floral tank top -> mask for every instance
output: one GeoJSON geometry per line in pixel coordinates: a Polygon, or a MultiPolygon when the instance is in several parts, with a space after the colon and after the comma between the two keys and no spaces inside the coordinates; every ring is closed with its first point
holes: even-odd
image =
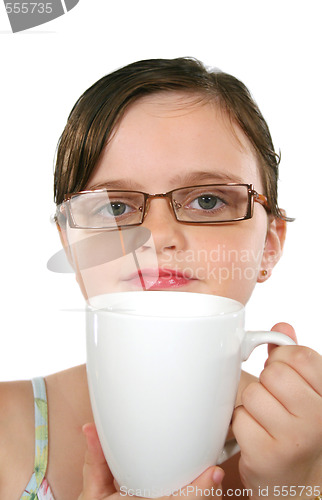
{"type": "Polygon", "coordinates": [[[48,419],[47,400],[45,383],[44,379],[40,377],[32,380],[34,396],[35,420],[35,455],[34,470],[31,478],[20,499],[21,500],[54,500],[50,487],[45,477],[48,459],[48,419]]]}

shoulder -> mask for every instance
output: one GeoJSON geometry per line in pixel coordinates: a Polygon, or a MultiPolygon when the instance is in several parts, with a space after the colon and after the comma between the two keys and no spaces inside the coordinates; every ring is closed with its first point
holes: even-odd
{"type": "Polygon", "coordinates": [[[13,446],[17,437],[23,439],[24,432],[31,430],[32,433],[34,423],[33,397],[32,384],[28,381],[16,381],[14,382],[0,382],[0,458],[5,453],[7,457],[9,445],[13,446]]]}
{"type": "MultiPolygon", "coordinates": [[[[25,384],[21,382],[0,382],[0,428],[1,444],[2,444],[9,439],[8,432],[9,434],[10,429],[14,427],[22,402],[21,397],[24,392],[26,392],[25,384]]],[[[0,453],[4,450],[2,445],[0,448],[0,453]]]]}
{"type": "Polygon", "coordinates": [[[16,381],[12,382],[0,382],[0,412],[1,418],[0,423],[0,427],[14,425],[18,419],[20,419],[19,411],[24,410],[28,411],[33,408],[33,393],[32,386],[30,381],[16,381]]]}
{"type": "Polygon", "coordinates": [[[18,381],[16,382],[0,382],[0,486],[2,486],[5,477],[6,482],[11,475],[25,464],[28,468],[33,461],[34,422],[33,393],[30,381],[18,381]]]}

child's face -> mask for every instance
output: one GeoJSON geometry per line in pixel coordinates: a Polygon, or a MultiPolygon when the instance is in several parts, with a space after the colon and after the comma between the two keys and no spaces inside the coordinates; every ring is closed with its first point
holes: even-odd
{"type": "MultiPolygon", "coordinates": [[[[139,100],[128,109],[87,184],[86,189],[97,188],[108,185],[108,189],[128,189],[142,191],[152,194],[166,192],[179,187],[203,184],[232,182],[252,184],[257,192],[263,193],[263,187],[256,157],[248,140],[239,127],[231,124],[226,115],[213,103],[199,102],[193,97],[177,93],[151,95],[139,100]]],[[[257,281],[264,281],[260,270],[267,269],[269,274],[279,257],[285,233],[285,224],[269,218],[264,208],[258,203],[254,203],[254,214],[251,219],[222,225],[188,225],[177,222],[166,199],[152,199],[143,226],[151,231],[153,238],[136,251],[146,288],[207,293],[233,298],[245,304],[249,298],[257,281]],[[167,270],[162,279],[157,276],[157,269],[167,270]],[[170,270],[174,271],[170,277],[170,270]]],[[[110,291],[120,291],[141,289],[132,254],[110,263],[78,273],[78,280],[88,296],[110,291]]]]}

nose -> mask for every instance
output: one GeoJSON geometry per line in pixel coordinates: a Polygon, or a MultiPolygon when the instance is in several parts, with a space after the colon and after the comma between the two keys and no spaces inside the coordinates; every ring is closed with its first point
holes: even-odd
{"type": "MultiPolygon", "coordinates": [[[[156,198],[148,200],[147,211],[143,224],[152,234],[153,242],[155,249],[158,254],[170,250],[174,251],[183,250],[186,245],[185,229],[183,224],[180,224],[176,219],[168,199],[164,198],[156,198]]],[[[144,246],[149,246],[148,243],[144,246]]]]}

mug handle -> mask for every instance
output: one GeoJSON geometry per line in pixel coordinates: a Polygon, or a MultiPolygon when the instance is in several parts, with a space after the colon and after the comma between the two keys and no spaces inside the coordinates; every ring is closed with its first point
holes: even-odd
{"type": "Polygon", "coordinates": [[[284,334],[278,332],[272,331],[269,332],[265,331],[246,331],[245,336],[242,342],[242,349],[241,353],[242,361],[246,361],[254,348],[262,344],[276,344],[281,346],[286,345],[297,345],[291,338],[284,334]]]}
{"type": "MultiPolygon", "coordinates": [[[[242,345],[242,349],[241,353],[242,361],[246,361],[254,349],[258,346],[264,344],[291,345],[297,345],[291,338],[284,334],[278,332],[272,331],[269,332],[265,331],[247,331],[243,340],[242,345]]],[[[219,465],[239,452],[240,448],[236,440],[232,439],[226,443],[218,460],[217,461],[217,465],[219,465]]]]}

